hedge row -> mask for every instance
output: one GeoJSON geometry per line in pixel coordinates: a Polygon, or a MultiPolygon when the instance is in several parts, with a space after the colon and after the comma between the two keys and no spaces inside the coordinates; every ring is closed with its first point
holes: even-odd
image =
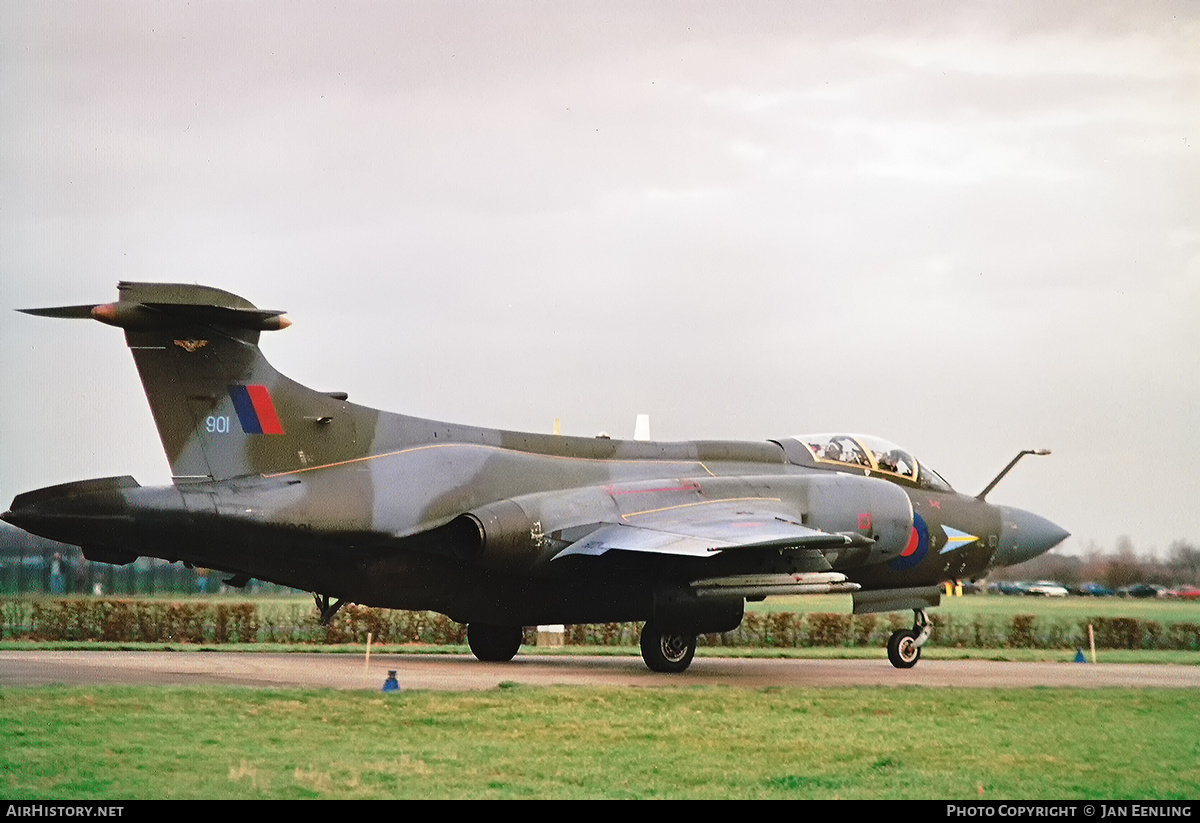
{"type": "MultiPolygon", "coordinates": [[[[239,604],[67,598],[52,600],[0,600],[3,638],[39,640],[216,643],[365,643],[369,632],[374,643],[455,645],[465,643],[465,626],[437,613],[379,609],[347,604],[330,626],[320,626],[315,609],[298,605],[264,610],[254,603],[239,604]]],[[[931,615],[934,643],[941,647],[1062,649],[1087,646],[1090,623],[1098,648],[1200,650],[1200,623],[1170,623],[1130,618],[1093,617],[1079,622],[1024,615],[1005,618],[951,616],[937,613],[931,615]]],[[[700,645],[736,647],[867,647],[884,645],[892,631],[911,626],[909,614],[863,615],[782,612],[770,614],[748,612],[736,631],[700,637],[700,645]]],[[[570,645],[630,646],[638,643],[640,626],[634,622],[566,626],[565,642],[570,645]]],[[[535,643],[535,629],[527,629],[526,642],[535,643]]]]}
{"type": "Polygon", "coordinates": [[[254,604],[220,604],[114,600],[110,599],[34,600],[28,607],[27,616],[19,601],[6,601],[3,605],[5,636],[19,636],[37,640],[84,640],[130,642],[208,642],[221,643],[238,642],[251,643],[259,640],[260,626],[258,607],[254,604]]]}

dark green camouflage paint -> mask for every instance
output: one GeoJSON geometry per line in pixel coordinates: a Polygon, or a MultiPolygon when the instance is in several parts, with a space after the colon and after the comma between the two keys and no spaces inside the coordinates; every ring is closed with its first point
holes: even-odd
{"type": "Polygon", "coordinates": [[[121,283],[118,303],[33,311],[50,316],[91,317],[125,330],[176,482],[168,488],[139,487],[130,477],[86,481],[19,495],[5,518],[33,532],[80,545],[92,559],[121,563],[143,554],[263,579],[366,605],[439,611],[463,622],[520,625],[650,619],[672,605],[695,632],[741,620],[742,597],[701,597],[700,582],[833,572],[851,589],[883,592],[862,611],[931,603],[930,589],[943,581],[982,574],[1006,545],[1004,509],[967,496],[855,467],[822,465],[794,438],[762,442],[707,441],[664,443],[510,432],[422,419],[355,405],[344,396],[312,390],[276,372],[257,347],[261,332],[287,327],[280,311],[260,310],[244,299],[216,289],[193,285],[121,283]],[[635,528],[642,539],[660,529],[746,535],[707,555],[615,550],[595,556],[559,554],[616,524],[635,528]],[[249,391],[265,393],[269,433],[247,433],[234,397],[249,391]],[[820,533],[788,545],[788,530],[820,533]],[[950,535],[965,533],[976,539],[951,546],[950,535]]]}

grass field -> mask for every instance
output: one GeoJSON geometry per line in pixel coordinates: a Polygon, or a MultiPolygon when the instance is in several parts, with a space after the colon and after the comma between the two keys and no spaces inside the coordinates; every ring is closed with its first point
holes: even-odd
{"type": "MultiPolygon", "coordinates": [[[[942,604],[934,610],[957,614],[1058,614],[1081,615],[1095,614],[1107,617],[1129,617],[1148,620],[1200,620],[1200,601],[1169,600],[1158,597],[1035,597],[990,594],[955,597],[942,596],[942,604]]],[[[746,602],[746,612],[819,612],[850,613],[852,600],[848,594],[825,594],[775,597],[759,602],[746,602]]],[[[156,596],[114,595],[136,599],[193,602],[256,603],[261,611],[284,611],[291,608],[312,609],[312,594],[250,596],[231,591],[223,595],[156,596]]],[[[30,599],[39,596],[49,599],[49,595],[27,595],[30,599]]]]}
{"type": "MultiPolygon", "coordinates": [[[[930,612],[954,615],[975,615],[1010,617],[1021,614],[1080,619],[1096,616],[1105,617],[1127,617],[1165,622],[1200,622],[1200,601],[1187,601],[1155,598],[1081,597],[1050,598],[1009,595],[971,595],[959,597],[943,597],[940,606],[930,612]]],[[[747,603],[747,610],[765,612],[817,612],[850,613],[853,599],[848,595],[811,595],[773,598],[757,603],[747,603]]]]}
{"type": "MultiPolygon", "coordinates": [[[[1165,622],[1200,621],[1200,602],[1156,598],[1080,597],[1053,598],[1006,595],[970,595],[958,597],[943,597],[940,606],[930,612],[957,615],[980,614],[986,616],[1010,617],[1019,614],[1084,618],[1091,616],[1124,617],[1165,622]]],[[[286,595],[249,597],[236,592],[227,595],[151,596],[130,596],[125,599],[156,600],[167,602],[218,603],[237,604],[253,602],[261,613],[290,614],[306,614],[313,610],[313,601],[310,595],[286,595]]],[[[852,597],[844,595],[811,595],[771,598],[764,601],[746,603],[746,611],[762,613],[788,612],[849,614],[852,609],[852,597]]],[[[28,595],[18,599],[32,601],[42,597],[47,600],[56,599],[42,595],[28,595]]]]}
{"type": "Polygon", "coordinates": [[[791,689],[670,688],[669,689],[511,687],[483,693],[408,692],[393,694],[223,688],[50,687],[0,690],[0,797],[7,799],[272,798],[686,798],[1193,799],[1200,796],[1200,726],[1191,692],[1176,690],[974,690],[903,688],[791,689]]]}
{"type": "MultiPolygon", "coordinates": [[[[1053,598],[1006,595],[970,595],[958,597],[943,597],[940,605],[930,613],[1008,617],[1020,614],[1034,614],[1047,617],[1086,618],[1090,616],[1121,617],[1168,622],[1200,622],[1200,602],[1156,598],[1080,597],[1053,598]]],[[[759,602],[747,602],[747,612],[773,613],[780,612],[828,613],[850,614],[852,608],[852,597],[844,595],[810,595],[772,598],[759,602]]],[[[285,611],[299,608],[306,611],[312,608],[311,595],[252,598],[262,611],[285,611]]],[[[239,603],[248,602],[246,597],[234,594],[221,596],[170,598],[180,600],[239,603]]]]}
{"type": "MultiPolygon", "coordinates": [[[[0,799],[368,798],[559,798],[1194,799],[1200,796],[1200,724],[1192,690],[1003,690],[895,688],[741,689],[710,687],[653,689],[503,687],[486,693],[407,692],[394,694],[236,688],[93,687],[0,688],[0,799]]],[[[1072,620],[1104,615],[1170,622],[1200,620],[1197,604],[1157,601],[991,597],[944,598],[942,611],[952,614],[1053,615],[1072,620]]],[[[984,657],[1017,660],[1064,660],[1072,654],[1063,650],[938,648],[935,642],[924,650],[928,658],[984,657]]],[[[885,656],[882,648],[753,649],[701,648],[700,655],[885,656]]],[[[787,598],[751,607],[776,611],[849,612],[849,596],[787,598]]],[[[1103,661],[1200,663],[1200,652],[1104,651],[1103,661]]],[[[566,648],[555,653],[638,654],[634,647],[566,648]]],[[[302,651],[361,652],[360,646],[305,646],[302,651]]],[[[304,601],[285,597],[271,607],[292,609],[304,601]]],[[[220,648],[275,651],[268,643],[220,648]]],[[[467,653],[464,647],[440,647],[439,651],[467,653]]],[[[86,644],[90,648],[140,644],[86,644]]],[[[16,640],[8,648],[33,646],[16,640]]]]}

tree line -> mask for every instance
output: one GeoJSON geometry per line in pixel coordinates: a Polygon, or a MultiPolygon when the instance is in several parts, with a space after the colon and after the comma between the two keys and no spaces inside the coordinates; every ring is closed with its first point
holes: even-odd
{"type": "Polygon", "coordinates": [[[1186,584],[1200,585],[1200,547],[1186,540],[1174,540],[1162,556],[1155,552],[1138,551],[1130,537],[1124,536],[1118,539],[1115,549],[1109,551],[1091,541],[1081,555],[1048,553],[1021,564],[999,570],[989,577],[994,580],[1050,579],[1070,586],[1088,582],[1098,582],[1113,590],[1137,583],[1173,586],[1186,584]]]}

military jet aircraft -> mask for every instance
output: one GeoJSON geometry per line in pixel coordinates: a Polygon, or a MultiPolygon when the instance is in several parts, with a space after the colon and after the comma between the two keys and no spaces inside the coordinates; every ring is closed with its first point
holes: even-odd
{"type": "Polygon", "coordinates": [[[74,482],[19,494],[2,518],[38,535],[80,546],[90,560],[125,565],[141,554],[223,571],[235,587],[256,578],[313,592],[324,622],[344,603],[439,612],[467,625],[469,646],[480,661],[507,661],[517,654],[525,625],[645,620],[640,644],[645,662],[653,671],[682,672],[693,660],[697,635],[733,630],[743,619],[745,601],[774,595],[851,592],[855,614],[913,609],[914,625],[891,636],[888,657],[897,668],[914,666],[930,631],[925,609],[938,605],[942,581],[982,575],[990,567],[1021,562],[1052,548],[1068,533],[1039,515],[984,500],[961,494],[908,452],[878,438],[837,433],[786,437],[761,442],[620,440],[511,432],[422,419],[351,404],[344,393],[311,390],[275,371],[259,350],[260,333],[290,326],[282,311],[264,310],[229,292],[197,285],[121,282],[115,303],[25,310],[38,316],[91,318],[124,330],[173,473],[172,486],[144,487],[128,475],[74,482]]]}

